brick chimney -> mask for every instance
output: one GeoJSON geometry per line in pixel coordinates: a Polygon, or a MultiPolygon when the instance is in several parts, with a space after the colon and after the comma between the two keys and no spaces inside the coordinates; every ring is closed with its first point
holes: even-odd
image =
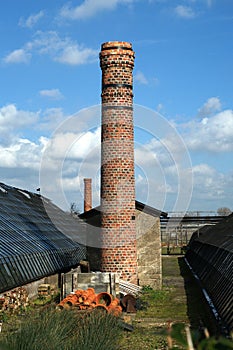
{"type": "Polygon", "coordinates": [[[90,178],[84,178],[84,212],[89,211],[91,208],[92,210],[92,179],[90,178]]]}
{"type": "Polygon", "coordinates": [[[105,272],[117,272],[122,279],[136,283],[137,281],[137,262],[136,239],[135,216],[135,188],[134,165],[134,142],[133,119],[133,80],[132,73],[134,65],[134,54],[131,43],[118,41],[102,43],[100,55],[100,64],[102,71],[102,110],[101,165],[101,238],[102,242],[101,259],[101,270],[105,272]]]}

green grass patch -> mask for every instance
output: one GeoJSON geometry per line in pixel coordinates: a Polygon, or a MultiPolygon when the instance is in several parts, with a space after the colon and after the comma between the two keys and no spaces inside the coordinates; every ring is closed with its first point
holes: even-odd
{"type": "Polygon", "coordinates": [[[164,332],[164,328],[160,327],[150,326],[146,326],[148,327],[135,327],[135,330],[131,333],[123,333],[122,339],[121,340],[119,349],[122,350],[133,350],[156,349],[163,350],[167,349],[167,338],[165,333],[164,332]]]}
{"type": "Polygon", "coordinates": [[[122,330],[119,319],[112,315],[104,313],[98,310],[83,313],[72,311],[59,311],[51,309],[46,311],[38,312],[31,314],[29,319],[23,320],[20,325],[15,326],[14,331],[10,332],[4,336],[0,342],[0,350],[42,350],[46,349],[53,350],[119,350],[119,345],[120,337],[122,330]]]}
{"type": "Polygon", "coordinates": [[[138,310],[131,323],[135,329],[131,332],[123,330],[118,318],[108,314],[90,312],[86,313],[65,310],[58,312],[46,306],[34,305],[34,309],[25,310],[18,315],[4,314],[4,319],[0,342],[0,350],[42,350],[46,349],[53,350],[133,350],[156,349],[163,350],[167,349],[167,339],[169,331],[173,341],[174,349],[187,349],[185,330],[186,325],[191,325],[191,330],[195,344],[195,349],[201,350],[224,349],[226,343],[230,350],[233,343],[221,338],[215,339],[217,334],[213,318],[200,289],[182,257],[172,256],[167,256],[162,258],[163,266],[163,286],[161,290],[154,290],[149,286],[144,286],[141,297],[137,300],[138,310]],[[201,340],[199,334],[195,333],[200,324],[200,319],[212,335],[209,341],[201,340]],[[168,328],[171,323],[173,328],[168,328]]]}

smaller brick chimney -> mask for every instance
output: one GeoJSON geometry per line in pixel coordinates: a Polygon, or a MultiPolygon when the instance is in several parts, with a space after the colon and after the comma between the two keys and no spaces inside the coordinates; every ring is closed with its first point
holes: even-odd
{"type": "Polygon", "coordinates": [[[91,208],[92,210],[92,179],[90,178],[84,178],[84,212],[89,211],[91,208]]]}

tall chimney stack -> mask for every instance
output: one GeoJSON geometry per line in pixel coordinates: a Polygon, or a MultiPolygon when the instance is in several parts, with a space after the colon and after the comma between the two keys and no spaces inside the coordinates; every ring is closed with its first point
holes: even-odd
{"type": "Polygon", "coordinates": [[[91,208],[92,210],[92,179],[90,178],[84,178],[84,212],[89,211],[91,208]]]}
{"type": "Polygon", "coordinates": [[[134,64],[134,54],[131,43],[118,41],[102,43],[100,55],[100,64],[102,71],[102,110],[101,165],[101,238],[102,242],[101,259],[101,270],[105,272],[117,272],[122,279],[136,283],[137,281],[137,262],[136,239],[135,216],[135,188],[134,165],[134,140],[133,117],[133,79],[132,75],[134,64]]]}

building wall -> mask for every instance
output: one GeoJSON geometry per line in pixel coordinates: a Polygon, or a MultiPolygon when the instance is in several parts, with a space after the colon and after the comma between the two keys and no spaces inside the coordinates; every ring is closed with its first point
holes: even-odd
{"type": "Polygon", "coordinates": [[[160,217],[155,217],[146,213],[140,211],[136,211],[136,221],[137,243],[137,249],[138,271],[138,280],[140,286],[144,286],[148,285],[155,289],[160,289],[162,282],[162,273],[161,250],[160,217]]]}
{"type": "Polygon", "coordinates": [[[12,292],[16,291],[20,288],[22,288],[26,291],[27,295],[29,298],[29,300],[32,299],[36,298],[38,295],[38,287],[42,284],[50,284],[51,288],[58,291],[59,287],[59,278],[60,280],[59,274],[53,274],[55,275],[48,276],[24,285],[19,286],[12,289],[10,289],[0,294],[2,297],[12,292]]]}
{"type": "Polygon", "coordinates": [[[87,259],[90,265],[90,270],[93,271],[101,271],[101,228],[100,230],[101,224],[101,220],[100,213],[97,215],[92,216],[85,220],[87,223],[87,238],[86,236],[87,245],[86,250],[87,248],[87,259]]]}
{"type": "MultiPolygon", "coordinates": [[[[149,285],[153,288],[157,289],[161,288],[162,274],[161,251],[160,217],[155,217],[142,211],[136,210],[136,218],[135,222],[136,226],[137,242],[137,254],[138,276],[138,282],[140,286],[149,285]]],[[[88,244],[87,249],[87,258],[90,264],[91,271],[100,271],[101,265],[100,261],[101,259],[101,248],[96,248],[96,244],[100,236],[100,215],[98,215],[88,218],[87,239],[88,244]]]]}

